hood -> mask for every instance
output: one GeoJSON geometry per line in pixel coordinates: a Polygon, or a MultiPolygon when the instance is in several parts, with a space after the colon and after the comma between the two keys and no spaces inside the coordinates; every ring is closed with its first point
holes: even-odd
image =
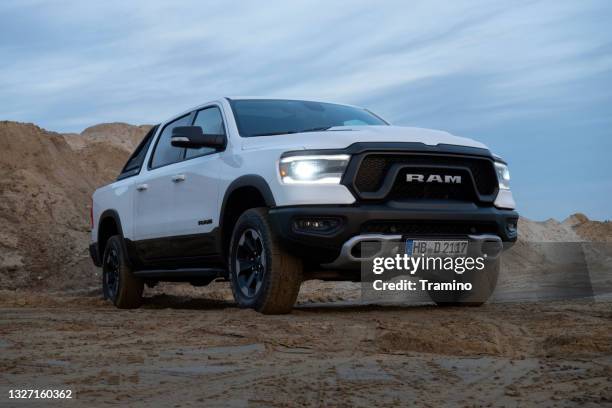
{"type": "Polygon", "coordinates": [[[444,131],[421,128],[396,126],[337,126],[321,132],[308,132],[283,135],[250,137],[242,139],[242,150],[269,148],[271,143],[278,148],[285,148],[293,150],[306,149],[343,149],[357,142],[415,142],[434,146],[440,144],[445,144],[480,148],[487,149],[485,145],[472,139],[456,136],[444,131]]]}

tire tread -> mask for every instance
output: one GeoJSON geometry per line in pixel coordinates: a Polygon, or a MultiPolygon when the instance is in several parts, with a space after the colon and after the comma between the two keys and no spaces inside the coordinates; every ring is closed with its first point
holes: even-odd
{"type": "MultiPolygon", "coordinates": [[[[241,307],[253,307],[258,311],[265,314],[283,314],[290,313],[296,301],[302,281],[303,269],[301,260],[283,250],[278,239],[274,234],[267,217],[268,209],[263,207],[248,209],[238,219],[231,241],[231,246],[237,241],[236,233],[240,225],[247,223],[263,226],[262,238],[266,247],[270,252],[270,265],[267,270],[268,278],[264,280],[264,288],[253,305],[248,305],[241,304],[239,291],[233,278],[230,279],[234,296],[241,307]]],[[[234,251],[230,250],[230,259],[234,251]]],[[[230,270],[232,264],[230,260],[230,270]]]]}
{"type": "MultiPolygon", "coordinates": [[[[124,309],[132,309],[139,308],[142,304],[142,294],[144,290],[144,284],[143,280],[134,276],[131,269],[126,260],[126,255],[124,249],[122,236],[116,235],[110,237],[106,245],[107,251],[111,246],[115,246],[119,248],[120,260],[121,265],[120,270],[118,294],[115,299],[112,299],[114,305],[119,308],[124,309]]],[[[103,259],[107,258],[105,254],[103,259]]]]}

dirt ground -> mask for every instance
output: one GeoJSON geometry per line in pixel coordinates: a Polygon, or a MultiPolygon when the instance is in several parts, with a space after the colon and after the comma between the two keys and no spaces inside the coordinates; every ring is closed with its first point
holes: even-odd
{"type": "Polygon", "coordinates": [[[143,308],[131,311],[118,310],[91,293],[75,296],[34,294],[30,292],[0,291],[0,406],[23,406],[37,403],[7,400],[9,388],[72,389],[77,400],[58,402],[58,406],[101,406],[118,403],[131,406],[469,406],[597,406],[612,404],[612,300],[488,304],[480,308],[439,308],[425,304],[402,307],[387,307],[341,302],[301,302],[289,316],[264,316],[250,310],[237,309],[230,301],[208,297],[170,295],[151,292],[143,308]]]}

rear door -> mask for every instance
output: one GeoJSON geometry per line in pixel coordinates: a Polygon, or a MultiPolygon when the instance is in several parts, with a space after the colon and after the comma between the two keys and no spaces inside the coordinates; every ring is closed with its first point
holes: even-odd
{"type": "Polygon", "coordinates": [[[177,171],[176,167],[183,158],[184,148],[173,147],[170,142],[172,129],[177,126],[185,126],[190,124],[192,120],[192,114],[187,114],[164,125],[156,141],[145,172],[141,173],[134,192],[134,240],[140,256],[146,261],[165,258],[173,256],[173,251],[167,241],[174,232],[173,224],[175,220],[174,203],[174,192],[175,182],[173,178],[177,171]]]}

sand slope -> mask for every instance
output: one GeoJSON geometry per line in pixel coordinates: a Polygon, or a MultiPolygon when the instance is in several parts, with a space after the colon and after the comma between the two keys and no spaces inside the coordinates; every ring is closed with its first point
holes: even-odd
{"type": "Polygon", "coordinates": [[[63,135],[45,130],[35,125],[3,121],[0,124],[0,142],[3,147],[0,153],[0,250],[0,288],[30,287],[57,288],[80,286],[91,283],[95,278],[91,264],[87,258],[87,251],[91,194],[97,187],[109,182],[114,178],[134,147],[147,130],[146,126],[137,127],[124,124],[99,125],[88,129],[81,135],[63,135]],[[122,140],[123,133],[127,139],[122,140]]]}

